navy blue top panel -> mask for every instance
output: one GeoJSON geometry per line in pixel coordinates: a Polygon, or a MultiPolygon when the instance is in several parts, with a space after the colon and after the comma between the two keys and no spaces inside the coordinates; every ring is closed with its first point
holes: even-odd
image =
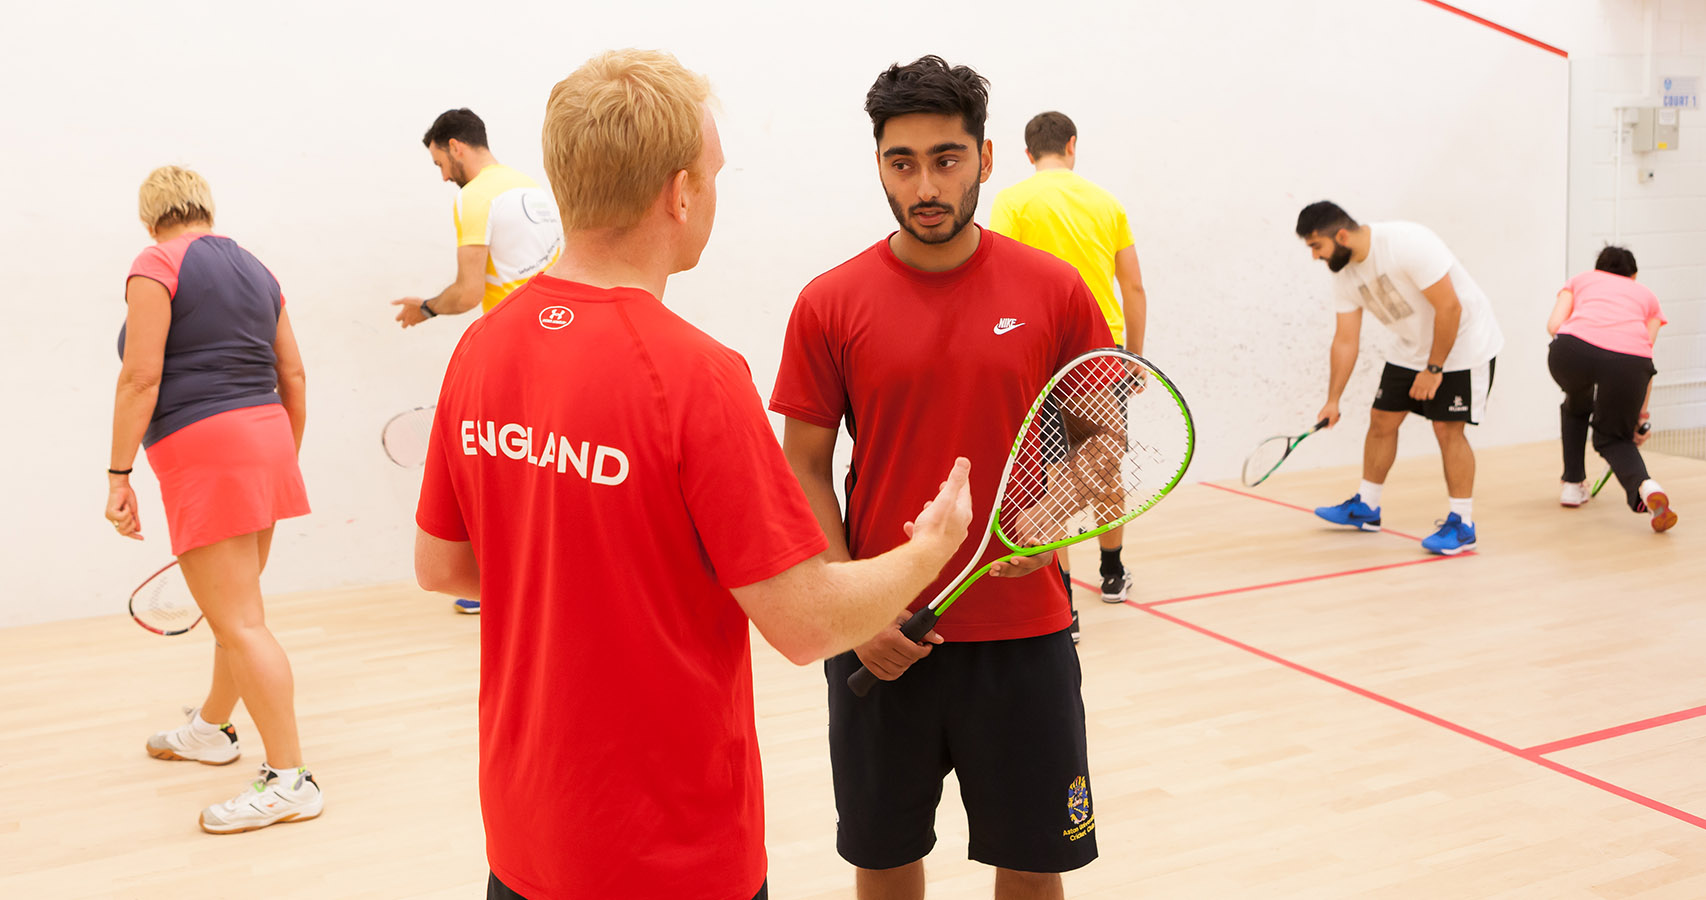
{"type": "MultiPolygon", "coordinates": [[[[176,292],[171,297],[172,318],[166,342],[161,382],[154,413],[142,443],[146,448],[187,425],[229,410],[281,402],[277,392],[275,341],[283,297],[278,282],[258,260],[229,238],[206,234],[190,242],[179,267],[176,292]]],[[[125,330],[121,327],[118,346],[123,357],[125,330]]]]}

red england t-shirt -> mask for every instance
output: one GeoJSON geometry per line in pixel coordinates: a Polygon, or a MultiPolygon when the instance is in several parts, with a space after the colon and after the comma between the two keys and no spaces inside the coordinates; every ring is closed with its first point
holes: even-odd
{"type": "Polygon", "coordinates": [[[471,541],[481,577],[480,787],[490,867],[505,884],[527,897],[748,900],[766,878],[761,770],[754,721],[747,618],[728,589],[765,580],[824,550],[827,544],[781,452],[744,360],[637,289],[601,289],[540,275],[469,328],[448,365],[433,430],[416,521],[427,533],[448,541],[471,541]]]}
{"type": "MultiPolygon", "coordinates": [[[[906,541],[903,527],[935,493],[957,455],[972,460],[973,531],[951,563],[911,607],[924,607],[963,568],[975,549],[991,510],[1000,474],[1023,418],[1048,379],[1069,360],[1086,351],[1114,344],[1106,322],[1078,272],[1060,259],[984,229],[975,255],[953,271],[930,273],[911,268],[895,257],[886,239],[814,280],[803,290],[793,310],[770,410],[825,428],[837,428],[845,415],[853,442],[852,467],[846,479],[848,543],[853,558],[876,556],[906,541]]],[[[1069,602],[1057,573],[1046,568],[1021,579],[983,577],[958,599],[936,628],[946,640],[979,641],[1025,638],[1058,631],[1070,625],[1069,602]]],[[[993,539],[982,561],[1011,552],[993,539]]]]}

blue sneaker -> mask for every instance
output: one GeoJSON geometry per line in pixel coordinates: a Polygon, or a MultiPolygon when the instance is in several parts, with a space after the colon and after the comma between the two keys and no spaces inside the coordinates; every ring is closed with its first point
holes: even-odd
{"type": "Polygon", "coordinates": [[[454,601],[454,608],[457,612],[465,614],[476,615],[480,614],[480,601],[470,599],[460,598],[454,601]]]}
{"type": "Polygon", "coordinates": [[[1476,542],[1476,533],[1473,525],[1464,523],[1458,514],[1450,513],[1445,521],[1436,523],[1439,527],[1435,533],[1422,540],[1422,547],[1435,555],[1455,555],[1473,547],[1476,542]]]}
{"type": "Polygon", "coordinates": [[[1314,512],[1318,517],[1335,524],[1355,527],[1367,531],[1379,531],[1381,527],[1380,508],[1371,508],[1362,501],[1359,493],[1343,503],[1333,506],[1316,508],[1314,512]]]}

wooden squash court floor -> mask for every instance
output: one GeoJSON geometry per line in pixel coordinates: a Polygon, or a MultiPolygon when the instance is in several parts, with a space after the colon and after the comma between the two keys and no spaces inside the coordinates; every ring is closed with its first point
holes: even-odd
{"type": "MultiPolygon", "coordinates": [[[[1437,456],[1401,460],[1386,488],[1384,534],[1333,530],[1306,510],[1350,495],[1357,474],[1348,468],[1279,475],[1253,492],[1232,483],[1187,485],[1128,529],[1126,555],[1139,580],[1131,603],[1109,607],[1082,589],[1084,682],[1100,860],[1066,879],[1070,898],[1704,898],[1706,881],[1706,462],[1652,454],[1648,461],[1679,507],[1679,528],[1659,537],[1618,502],[1615,485],[1578,511],[1559,508],[1553,443],[1481,451],[1478,498],[1479,552],[1450,560],[1426,556],[1415,542],[1446,512],[1437,456]]],[[[220,838],[196,829],[199,808],[235,794],[261,760],[258,737],[239,707],[246,756],[227,768],[155,761],[142,751],[148,733],[175,724],[204,689],[211,639],[205,628],[181,640],[149,636],[122,615],[0,630],[0,898],[481,898],[485,871],[474,774],[478,618],[453,615],[446,600],[400,584],[269,598],[269,620],[294,661],[304,752],[328,794],[320,820],[220,838]]],[[[851,872],[835,855],[822,670],[795,667],[755,638],[755,685],[766,776],[773,898],[851,899],[851,872]]],[[[966,829],[951,779],[928,868],[933,900],[989,898],[991,871],[964,860],[966,829]]],[[[1073,555],[1080,576],[1092,580],[1094,549],[1073,555]]]]}

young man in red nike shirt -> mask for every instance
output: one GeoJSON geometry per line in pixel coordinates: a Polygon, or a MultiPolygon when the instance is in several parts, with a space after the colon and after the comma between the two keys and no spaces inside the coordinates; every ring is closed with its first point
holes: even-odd
{"type": "MultiPolygon", "coordinates": [[[[806,286],[795,305],[770,408],[787,417],[783,447],[829,540],[831,558],[867,559],[901,545],[919,490],[936,482],[950,446],[971,459],[976,523],[987,521],[1007,452],[1030,405],[1053,373],[1075,356],[1114,341],[1082,277],[1065,261],[973,225],[979,187],[992,171],[991,143],[984,139],[987,83],[973,71],[929,56],[882,73],[867,96],[880,180],[901,229],[806,286]],[[833,489],[832,458],[843,419],[854,441],[844,520],[833,489]]],[[[1060,872],[1084,866],[1096,856],[1079,673],[1067,595],[1049,554],[999,568],[966,591],[924,644],[900,636],[903,615],[857,648],[827,661],[839,852],[855,866],[860,900],[923,897],[923,858],[933,846],[935,808],[947,770],[956,770],[970,825],[970,857],[997,868],[995,897],[1060,897],[1060,872]],[[843,681],[863,663],[884,681],[863,699],[852,696],[843,681]]],[[[914,600],[912,609],[927,603],[967,561],[975,546],[969,541],[942,575],[914,600]]]]}

